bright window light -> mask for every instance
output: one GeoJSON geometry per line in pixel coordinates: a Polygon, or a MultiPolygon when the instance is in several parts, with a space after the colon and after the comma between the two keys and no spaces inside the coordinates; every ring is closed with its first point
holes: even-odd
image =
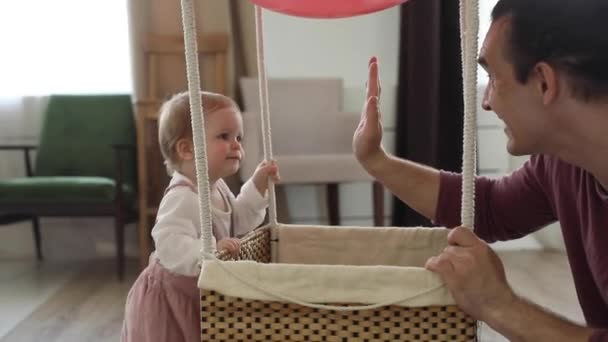
{"type": "Polygon", "coordinates": [[[19,1],[0,1],[0,96],[22,96],[56,94],[130,93],[132,89],[129,40],[129,33],[126,0],[19,0],[19,1]]]}

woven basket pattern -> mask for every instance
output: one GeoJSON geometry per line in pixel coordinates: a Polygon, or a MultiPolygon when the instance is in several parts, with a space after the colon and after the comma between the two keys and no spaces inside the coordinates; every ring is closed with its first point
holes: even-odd
{"type": "MultiPolygon", "coordinates": [[[[247,342],[254,341],[379,341],[477,341],[477,322],[463,312],[457,306],[439,306],[410,308],[398,306],[389,306],[376,309],[353,311],[320,310],[289,303],[253,300],[226,296],[213,291],[201,290],[201,341],[247,342]]],[[[251,233],[242,240],[240,260],[254,260],[260,262],[270,262],[270,232],[267,226],[251,233]]],[[[236,260],[220,252],[217,256],[224,260],[236,260]]],[[[361,305],[356,303],[347,304],[325,303],[332,305],[361,305]]]]}

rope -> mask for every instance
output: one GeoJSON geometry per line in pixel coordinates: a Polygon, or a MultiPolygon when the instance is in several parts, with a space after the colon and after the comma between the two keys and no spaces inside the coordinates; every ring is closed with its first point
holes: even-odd
{"type": "Polygon", "coordinates": [[[477,97],[477,59],[479,20],[478,15],[479,5],[478,0],[460,0],[460,30],[462,57],[464,114],[462,181],[462,201],[461,214],[462,226],[474,229],[475,207],[475,184],[476,162],[476,119],[477,97]]]}
{"type": "MultiPolygon", "coordinates": [[[[202,247],[201,256],[203,260],[215,260],[211,220],[210,197],[203,113],[200,92],[196,31],[196,26],[193,13],[193,0],[181,0],[183,26],[185,41],[185,52],[195,155],[197,178],[197,187],[199,195],[199,212],[202,225],[201,230],[202,247]]],[[[478,20],[478,0],[460,0],[461,24],[461,39],[464,92],[464,104],[463,175],[462,209],[461,208],[462,225],[472,229],[474,220],[475,137],[476,83],[477,66],[476,64],[478,20]]],[[[259,81],[264,157],[269,162],[273,157],[271,139],[268,90],[264,56],[263,23],[261,8],[256,6],[255,16],[259,81]]],[[[381,303],[359,306],[337,306],[309,303],[286,295],[275,293],[233,272],[224,265],[222,261],[218,261],[218,265],[226,272],[243,283],[271,297],[307,307],[339,311],[352,311],[373,309],[404,302],[437,290],[446,286],[442,284],[422,291],[414,295],[381,303]]],[[[269,179],[269,193],[270,203],[269,207],[270,225],[276,225],[276,197],[273,183],[269,179]]]]}
{"type": "Polygon", "coordinates": [[[367,305],[353,306],[338,306],[312,303],[300,300],[288,295],[277,293],[267,288],[249,280],[226,267],[223,261],[218,260],[217,265],[224,271],[237,280],[248,286],[273,298],[274,299],[311,308],[338,311],[356,311],[369,310],[394,305],[410,301],[422,296],[433,292],[445,287],[445,284],[441,284],[421,291],[415,294],[391,300],[385,302],[367,305]]]}
{"type": "Polygon", "coordinates": [[[181,0],[182,18],[184,35],[187,76],[191,116],[196,167],[197,187],[199,198],[199,212],[201,224],[201,256],[204,260],[209,259],[209,255],[215,251],[213,243],[211,210],[210,207],[210,188],[206,152],[206,142],[204,126],[204,119],[200,91],[200,81],[198,61],[198,53],[193,0],[181,0]]]}
{"type": "MultiPolygon", "coordinates": [[[[262,127],[264,158],[267,162],[273,160],[269,104],[268,86],[264,53],[264,44],[263,21],[262,10],[260,6],[255,6],[256,49],[257,51],[257,59],[259,78],[258,76],[260,103],[260,111],[262,127]]],[[[269,205],[269,223],[272,227],[277,225],[276,196],[274,183],[270,178],[268,181],[269,205]]]]}

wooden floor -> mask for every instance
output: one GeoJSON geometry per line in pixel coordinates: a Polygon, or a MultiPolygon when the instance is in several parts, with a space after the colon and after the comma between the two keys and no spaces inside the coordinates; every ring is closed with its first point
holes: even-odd
{"type": "MultiPolygon", "coordinates": [[[[525,297],[559,315],[572,321],[582,324],[584,321],[582,312],[579,305],[566,255],[565,254],[549,252],[521,251],[500,252],[499,254],[505,265],[508,281],[518,294],[525,297]]],[[[498,342],[509,341],[483,324],[480,334],[480,341],[498,342]]]]}
{"type": "MultiPolygon", "coordinates": [[[[136,276],[136,262],[130,263],[128,279],[121,283],[116,280],[114,264],[110,262],[95,262],[84,265],[58,265],[11,262],[0,261],[1,276],[0,293],[0,342],[24,342],[43,341],[47,342],[118,341],[123,318],[124,302],[129,289],[136,276]]],[[[562,254],[556,253],[531,251],[519,252],[500,252],[506,267],[509,281],[518,293],[574,321],[582,322],[582,315],[576,297],[566,257],[562,254]]],[[[484,325],[480,331],[480,341],[502,342],[506,340],[484,325]]]]}
{"type": "MultiPolygon", "coordinates": [[[[136,264],[133,260],[127,268],[131,271],[123,283],[117,281],[116,270],[113,262],[95,262],[84,265],[75,265],[59,268],[54,265],[48,265],[59,274],[70,278],[46,300],[38,304],[30,314],[19,322],[5,336],[0,338],[1,342],[16,341],[58,341],[68,342],[83,341],[93,342],[100,341],[119,341],[126,295],[136,276],[136,264]]],[[[46,277],[41,277],[37,285],[32,286],[32,294],[51,283],[46,277]]],[[[4,312],[4,308],[0,305],[0,317],[10,316],[12,312],[4,312]]],[[[43,263],[42,267],[45,274],[47,265],[43,263]]],[[[3,293],[6,285],[2,285],[3,293]]]]}

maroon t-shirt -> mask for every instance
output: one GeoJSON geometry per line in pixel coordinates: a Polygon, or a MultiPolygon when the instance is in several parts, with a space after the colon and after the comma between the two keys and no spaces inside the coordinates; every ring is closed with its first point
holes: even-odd
{"type": "MultiPolygon", "coordinates": [[[[524,166],[508,176],[498,179],[476,178],[476,206],[475,231],[478,236],[488,242],[516,239],[531,233],[554,221],[559,220],[564,238],[577,293],[587,324],[591,327],[608,329],[608,194],[589,172],[550,156],[540,155],[532,157],[524,166]]],[[[457,174],[442,172],[439,197],[435,222],[448,228],[460,225],[461,177],[457,174]]],[[[608,342],[608,332],[603,335],[608,342]]]]}

